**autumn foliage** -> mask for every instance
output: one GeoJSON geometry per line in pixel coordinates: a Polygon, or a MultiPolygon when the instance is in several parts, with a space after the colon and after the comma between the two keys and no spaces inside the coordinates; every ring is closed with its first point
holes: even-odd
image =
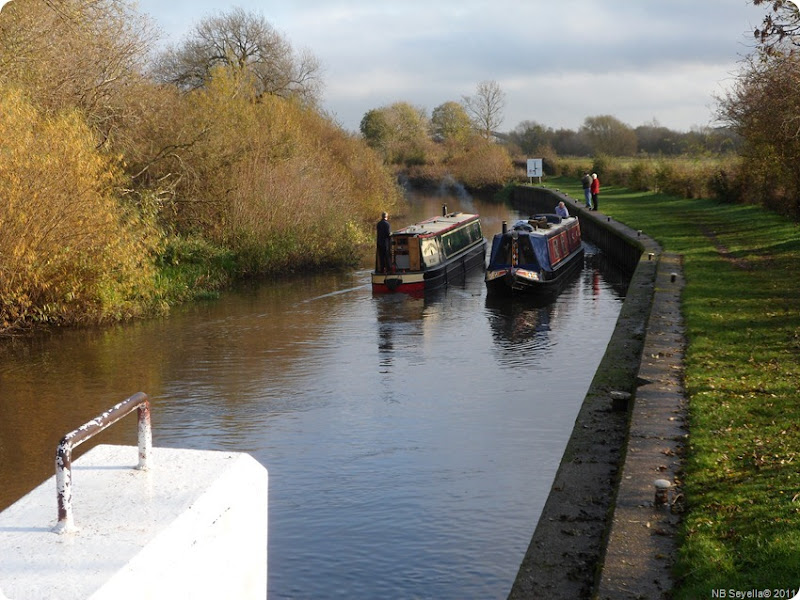
{"type": "Polygon", "coordinates": [[[3,157],[0,163],[0,329],[26,322],[70,322],[128,316],[138,313],[143,305],[142,300],[153,294],[153,255],[158,246],[158,238],[153,227],[136,211],[122,209],[115,194],[121,173],[112,160],[97,150],[94,136],[76,111],[50,116],[34,106],[20,91],[0,90],[0,137],[3,141],[3,157]]]}
{"type": "MultiPolygon", "coordinates": [[[[263,76],[246,65],[211,66],[202,85],[187,89],[149,77],[148,64],[153,38],[149,24],[127,3],[116,0],[15,0],[0,13],[0,282],[0,333],[37,323],[82,323],[120,319],[159,309],[237,277],[268,274],[315,265],[340,265],[352,262],[355,249],[366,237],[381,210],[391,209],[401,194],[379,156],[358,138],[346,132],[315,107],[313,86],[274,94],[264,91],[263,76]]],[[[314,68],[305,54],[297,64],[287,42],[279,47],[286,70],[314,68]]]]}

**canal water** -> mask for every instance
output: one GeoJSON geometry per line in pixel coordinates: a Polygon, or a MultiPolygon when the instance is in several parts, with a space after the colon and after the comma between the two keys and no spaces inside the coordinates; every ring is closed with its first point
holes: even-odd
{"type": "MultiPolygon", "coordinates": [[[[151,395],[154,445],[249,452],[269,470],[269,598],[505,598],[529,542],[578,411],[614,327],[625,291],[625,278],[608,267],[590,244],[583,268],[554,302],[547,303],[495,302],[488,297],[479,271],[462,284],[422,298],[395,295],[373,296],[369,283],[369,256],[361,269],[251,285],[174,311],[169,317],[100,329],[57,331],[0,342],[0,504],[3,509],[52,474],[56,444],[63,435],[136,391],[151,395]]],[[[487,239],[519,214],[504,204],[449,192],[413,194],[391,219],[394,228],[448,209],[479,212],[487,239]]],[[[129,417],[78,449],[77,456],[96,443],[136,444],[135,417],[129,417]]],[[[76,520],[81,519],[79,494],[75,499],[76,520]]]]}

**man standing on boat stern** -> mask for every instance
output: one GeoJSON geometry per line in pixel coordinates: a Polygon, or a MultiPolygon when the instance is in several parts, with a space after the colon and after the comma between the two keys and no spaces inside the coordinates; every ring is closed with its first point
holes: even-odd
{"type": "Polygon", "coordinates": [[[584,193],[585,201],[585,205],[587,209],[591,209],[592,206],[591,201],[591,189],[592,178],[588,171],[586,173],[585,171],[581,181],[584,193]]]}
{"type": "Polygon", "coordinates": [[[564,202],[561,200],[555,208],[555,213],[560,217],[565,218],[569,217],[569,213],[567,208],[564,202]]]}
{"type": "Polygon", "coordinates": [[[391,259],[390,248],[390,238],[391,230],[388,218],[388,214],[382,211],[381,219],[377,224],[377,271],[383,273],[387,273],[390,268],[391,259]]]}

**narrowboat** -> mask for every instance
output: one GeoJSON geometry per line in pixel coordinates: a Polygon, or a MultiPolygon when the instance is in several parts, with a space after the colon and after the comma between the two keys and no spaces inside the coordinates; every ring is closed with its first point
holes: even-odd
{"type": "Polygon", "coordinates": [[[453,282],[463,280],[469,271],[485,267],[486,243],[482,233],[479,215],[458,212],[448,213],[447,207],[443,206],[442,214],[392,232],[390,236],[390,266],[386,272],[381,272],[376,261],[376,268],[372,275],[372,288],[374,292],[422,292],[441,287],[453,282]]]}
{"type": "Polygon", "coordinates": [[[502,233],[496,234],[493,239],[489,264],[485,277],[487,291],[506,294],[548,294],[557,293],[569,275],[583,264],[583,252],[579,220],[574,216],[563,218],[554,214],[542,214],[518,221],[510,229],[504,221],[502,233]]]}

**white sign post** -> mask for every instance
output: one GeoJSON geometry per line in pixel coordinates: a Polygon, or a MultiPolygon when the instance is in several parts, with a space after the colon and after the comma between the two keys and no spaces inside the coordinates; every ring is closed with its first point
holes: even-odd
{"type": "Polygon", "coordinates": [[[534,158],[532,159],[527,159],[527,175],[531,180],[532,184],[532,177],[537,177],[540,184],[543,170],[543,159],[539,158],[534,158]]]}

